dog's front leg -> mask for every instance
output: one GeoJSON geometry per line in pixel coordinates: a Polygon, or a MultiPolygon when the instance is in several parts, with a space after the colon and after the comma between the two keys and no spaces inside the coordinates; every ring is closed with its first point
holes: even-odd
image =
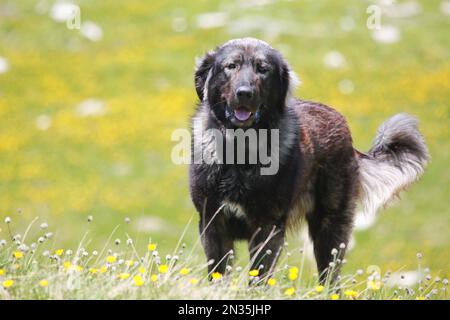
{"type": "Polygon", "coordinates": [[[201,240],[208,262],[208,271],[210,279],[213,272],[217,272],[224,274],[226,270],[226,266],[229,259],[230,252],[233,250],[233,241],[226,227],[222,209],[220,206],[215,206],[211,205],[206,207],[202,215],[199,225],[199,229],[201,240]]]}
{"type": "Polygon", "coordinates": [[[270,276],[275,266],[284,244],[285,234],[285,225],[278,226],[274,225],[270,227],[260,227],[255,230],[252,237],[249,241],[249,249],[251,270],[255,269],[260,271],[259,272],[260,279],[266,275],[270,276]]]}

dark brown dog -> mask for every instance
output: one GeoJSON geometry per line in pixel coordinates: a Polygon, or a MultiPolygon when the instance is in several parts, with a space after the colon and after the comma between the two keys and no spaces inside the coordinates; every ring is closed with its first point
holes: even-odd
{"type": "MultiPolygon", "coordinates": [[[[193,119],[193,147],[202,152],[218,153],[217,146],[207,129],[215,129],[225,137],[228,129],[256,130],[263,129],[275,129],[279,131],[278,158],[278,171],[271,175],[261,175],[262,163],[192,163],[190,167],[190,187],[192,199],[200,215],[200,234],[207,258],[211,263],[208,271],[225,272],[227,261],[235,240],[244,239],[248,241],[252,267],[265,275],[273,269],[284,242],[286,228],[305,218],[307,222],[321,280],[325,279],[330,263],[333,259],[332,250],[341,248],[338,258],[342,258],[352,230],[355,208],[359,202],[366,214],[373,214],[397,193],[412,183],[422,174],[428,158],[428,152],[414,118],[405,114],[398,114],[386,121],[379,129],[372,148],[366,155],[353,149],[350,131],[343,116],[333,109],[322,104],[295,99],[291,95],[292,88],[296,83],[295,77],[279,52],[260,40],[247,38],[230,41],[205,55],[199,62],[195,74],[195,87],[201,101],[193,119]]],[[[226,155],[228,150],[218,150],[226,155]]],[[[245,150],[252,146],[244,145],[245,150]]]]}

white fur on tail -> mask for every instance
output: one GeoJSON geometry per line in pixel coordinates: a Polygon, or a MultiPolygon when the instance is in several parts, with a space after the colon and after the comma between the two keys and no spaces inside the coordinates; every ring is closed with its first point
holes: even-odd
{"type": "Polygon", "coordinates": [[[429,157],[427,148],[423,138],[417,127],[418,122],[416,118],[406,114],[397,114],[384,122],[379,128],[371,150],[368,153],[368,157],[359,157],[361,187],[360,200],[364,214],[375,214],[379,208],[385,205],[397,195],[401,191],[417,180],[423,173],[429,157]]]}

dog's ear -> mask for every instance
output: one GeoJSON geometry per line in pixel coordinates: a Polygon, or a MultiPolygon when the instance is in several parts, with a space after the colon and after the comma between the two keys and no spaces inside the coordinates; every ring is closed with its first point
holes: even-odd
{"type": "Polygon", "coordinates": [[[194,78],[196,91],[198,96],[201,101],[203,101],[205,91],[205,87],[209,73],[214,63],[215,59],[215,51],[211,51],[207,53],[201,58],[197,59],[196,64],[195,74],[194,78]]]}
{"type": "Polygon", "coordinates": [[[281,88],[282,88],[281,92],[281,96],[280,98],[282,99],[280,104],[284,106],[289,99],[291,99],[294,92],[297,87],[300,83],[300,81],[294,71],[292,71],[288,64],[284,61],[283,61],[280,68],[280,76],[281,88]]]}

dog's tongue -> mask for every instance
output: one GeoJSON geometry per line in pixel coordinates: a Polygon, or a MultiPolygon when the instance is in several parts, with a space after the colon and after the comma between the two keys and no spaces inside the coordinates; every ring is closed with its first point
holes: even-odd
{"type": "Polygon", "coordinates": [[[240,121],[245,121],[249,119],[252,113],[242,108],[239,108],[234,111],[234,113],[236,118],[240,121]]]}

